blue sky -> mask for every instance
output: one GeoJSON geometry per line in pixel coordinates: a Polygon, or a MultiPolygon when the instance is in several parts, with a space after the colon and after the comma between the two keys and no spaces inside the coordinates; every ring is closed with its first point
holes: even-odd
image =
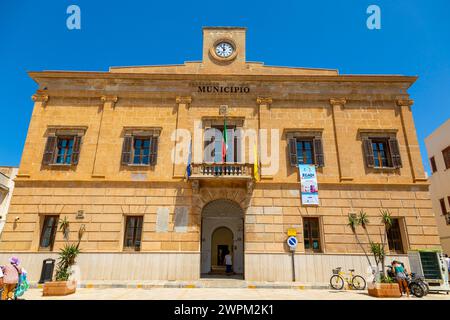
{"type": "Polygon", "coordinates": [[[30,97],[38,87],[26,72],[44,70],[68,70],[107,71],[109,66],[172,64],[201,59],[201,26],[247,26],[247,60],[263,62],[268,65],[332,68],[339,69],[341,74],[393,74],[418,75],[419,79],[409,91],[415,101],[413,111],[425,166],[429,171],[423,139],[450,116],[450,0],[421,1],[399,0],[286,1],[136,1],[96,1],[88,0],[28,1],[0,1],[0,103],[2,135],[0,139],[0,165],[19,165],[33,105],[30,97]],[[66,9],[71,3],[81,7],[81,30],[69,30],[66,26],[66,9]],[[366,9],[371,3],[381,7],[381,30],[369,30],[366,26],[366,9]]]}

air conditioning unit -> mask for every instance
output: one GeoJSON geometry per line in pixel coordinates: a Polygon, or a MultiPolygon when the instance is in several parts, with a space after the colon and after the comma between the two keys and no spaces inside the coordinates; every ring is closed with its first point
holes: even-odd
{"type": "Polygon", "coordinates": [[[428,284],[431,291],[439,292],[441,291],[446,292],[450,292],[448,268],[445,260],[442,251],[438,250],[413,250],[408,252],[408,256],[411,268],[411,272],[415,273],[420,276],[423,277],[428,284]]]}

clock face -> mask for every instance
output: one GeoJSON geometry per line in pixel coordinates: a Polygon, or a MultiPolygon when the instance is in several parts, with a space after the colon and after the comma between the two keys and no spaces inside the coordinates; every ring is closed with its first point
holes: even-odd
{"type": "Polygon", "coordinates": [[[218,44],[215,49],[215,52],[219,57],[226,58],[230,57],[233,53],[234,49],[232,45],[230,43],[224,42],[222,42],[218,44]]]}

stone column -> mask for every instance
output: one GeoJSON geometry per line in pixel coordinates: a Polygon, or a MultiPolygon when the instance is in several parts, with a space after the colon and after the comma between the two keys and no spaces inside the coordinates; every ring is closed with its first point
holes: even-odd
{"type": "Polygon", "coordinates": [[[111,132],[112,127],[114,123],[112,116],[116,102],[119,100],[117,96],[105,96],[101,96],[101,100],[103,103],[102,110],[98,132],[96,144],[96,148],[94,156],[94,161],[93,165],[92,178],[105,178],[106,172],[105,170],[108,166],[104,164],[108,161],[109,157],[106,150],[111,150],[111,140],[112,138],[108,131],[111,132]]]}
{"type": "MultiPolygon", "coordinates": [[[[261,160],[260,156],[261,148],[260,129],[266,129],[269,137],[270,133],[271,126],[270,115],[271,115],[270,108],[273,101],[271,97],[258,97],[256,101],[258,105],[258,121],[257,136],[258,154],[258,158],[260,162],[261,160]]],[[[260,169],[260,175],[261,179],[272,179],[273,177],[264,174],[264,169],[261,164],[260,169]]],[[[247,190],[253,190],[253,184],[247,187],[247,190]]],[[[253,153],[253,149],[249,147],[249,154],[253,153]]],[[[270,145],[268,147],[268,153],[271,154],[270,145]]]]}
{"type": "Polygon", "coordinates": [[[347,126],[345,122],[345,112],[344,108],[346,103],[347,102],[345,98],[330,98],[330,104],[332,108],[332,117],[333,121],[334,133],[336,144],[337,155],[339,174],[340,181],[353,181],[352,173],[353,161],[352,156],[352,146],[344,141],[348,141],[348,136],[353,133],[348,131],[347,126]]]}
{"type": "Polygon", "coordinates": [[[397,99],[397,105],[399,109],[406,146],[409,161],[411,169],[412,177],[414,182],[423,182],[427,181],[425,174],[417,138],[416,131],[412,114],[411,107],[413,105],[414,101],[410,99],[397,99]]]}
{"type": "MultiPolygon", "coordinates": [[[[176,105],[177,113],[175,129],[185,129],[190,130],[192,135],[194,133],[190,129],[190,123],[188,117],[188,113],[192,99],[190,96],[177,96],[176,99],[176,105]]],[[[186,173],[186,163],[175,164],[175,161],[173,164],[173,178],[184,178],[186,173]]],[[[176,141],[181,138],[176,133],[175,140],[173,143],[173,147],[175,151],[176,141]]],[[[171,162],[171,155],[169,155],[169,159],[171,162]]],[[[193,151],[195,146],[192,146],[193,151]]],[[[173,159],[176,161],[178,159],[173,159]]]]}

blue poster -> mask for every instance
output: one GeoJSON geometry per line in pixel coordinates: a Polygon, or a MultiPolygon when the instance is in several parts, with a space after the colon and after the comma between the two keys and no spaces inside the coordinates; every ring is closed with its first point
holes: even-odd
{"type": "Polygon", "coordinates": [[[303,205],[319,205],[318,186],[315,165],[311,165],[299,164],[299,169],[301,188],[301,199],[303,205]]]}

